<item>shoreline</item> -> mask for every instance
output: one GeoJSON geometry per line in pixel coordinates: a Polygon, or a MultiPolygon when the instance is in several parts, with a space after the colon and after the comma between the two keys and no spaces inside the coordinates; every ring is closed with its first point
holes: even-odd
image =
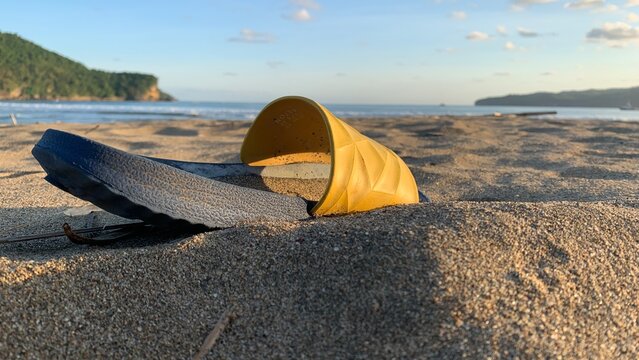
{"type": "MultiPolygon", "coordinates": [[[[585,119],[563,118],[554,117],[550,118],[524,117],[504,114],[499,116],[479,115],[414,115],[408,116],[404,115],[392,116],[391,117],[383,115],[377,116],[340,116],[340,118],[350,121],[366,121],[383,120],[388,118],[399,119],[421,120],[428,121],[452,118],[468,120],[479,119],[490,119],[498,121],[508,121],[513,119],[522,118],[532,121],[551,123],[556,122],[574,123],[578,124],[587,122],[612,124],[616,123],[625,124],[639,123],[639,119],[622,120],[618,119],[585,119]]],[[[32,126],[47,125],[54,126],[58,125],[71,126],[85,126],[106,125],[129,124],[137,124],[187,122],[195,121],[198,122],[227,122],[252,123],[254,119],[242,119],[204,118],[192,115],[184,115],[184,117],[180,117],[161,119],[156,118],[152,119],[143,119],[96,121],[73,121],[67,122],[59,120],[48,122],[39,122],[41,121],[23,123],[18,120],[18,126],[32,126]]],[[[0,128],[7,127],[15,127],[8,116],[6,123],[0,122],[0,128]]],[[[147,113],[150,115],[159,115],[156,113],[147,113]]]]}
{"type": "MultiPolygon", "coordinates": [[[[251,120],[263,109],[264,103],[218,102],[81,102],[4,102],[0,101],[0,122],[11,113],[16,114],[20,123],[33,123],[38,122],[53,123],[60,121],[67,123],[97,123],[119,121],[184,119],[241,120],[251,120]]],[[[340,118],[376,118],[425,117],[444,116],[473,117],[492,116],[497,113],[503,114],[503,118],[509,118],[513,113],[558,112],[556,115],[533,117],[540,120],[563,120],[580,121],[584,120],[625,121],[639,121],[639,111],[624,111],[612,108],[525,107],[456,106],[408,105],[363,105],[329,104],[327,108],[340,118]]]]}

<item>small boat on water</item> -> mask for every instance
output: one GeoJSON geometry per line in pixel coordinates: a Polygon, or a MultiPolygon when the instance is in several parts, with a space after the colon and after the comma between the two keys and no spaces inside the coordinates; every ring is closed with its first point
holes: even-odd
{"type": "Polygon", "coordinates": [[[626,105],[619,108],[621,110],[628,110],[630,111],[635,110],[639,110],[639,108],[635,107],[630,103],[632,102],[628,102],[626,105]]]}

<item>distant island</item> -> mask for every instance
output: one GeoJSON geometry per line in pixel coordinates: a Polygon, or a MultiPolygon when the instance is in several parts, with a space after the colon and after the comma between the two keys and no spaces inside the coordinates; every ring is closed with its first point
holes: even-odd
{"type": "Polygon", "coordinates": [[[631,104],[639,105],[639,87],[599,90],[571,91],[560,92],[558,93],[542,92],[525,95],[511,95],[500,97],[494,97],[477,100],[474,105],[481,106],[532,106],[585,107],[613,107],[617,108],[631,104]]]}
{"type": "Polygon", "coordinates": [[[175,99],[160,90],[157,85],[158,79],[153,75],[134,73],[115,73],[90,69],[82,64],[47,50],[15,34],[5,33],[0,33],[0,100],[109,100],[170,101],[175,99]]]}

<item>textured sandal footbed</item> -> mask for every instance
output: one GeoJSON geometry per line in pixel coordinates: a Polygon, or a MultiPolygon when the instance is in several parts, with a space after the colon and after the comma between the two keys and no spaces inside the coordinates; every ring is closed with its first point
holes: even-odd
{"type": "Polygon", "coordinates": [[[278,178],[309,179],[328,179],[330,175],[330,164],[304,163],[270,166],[252,166],[241,163],[208,163],[179,161],[175,160],[147,157],[149,159],[201,176],[208,178],[213,178],[233,176],[254,176],[278,178]]]}
{"type": "MultiPolygon", "coordinates": [[[[225,183],[190,172],[184,171],[180,167],[197,168],[198,163],[189,163],[170,160],[147,158],[122,151],[73,134],[51,129],[45,132],[31,152],[48,174],[46,178],[52,184],[84,200],[91,202],[107,211],[126,218],[139,219],[150,223],[164,224],[168,221],[177,220],[213,228],[231,227],[242,221],[267,220],[294,220],[308,218],[309,204],[302,198],[253,189],[225,183]]],[[[242,164],[221,164],[217,166],[198,166],[209,169],[203,172],[212,177],[259,171],[242,164]],[[226,170],[210,172],[215,168],[226,170]]],[[[313,170],[318,174],[326,174],[327,168],[321,165],[313,170]]],[[[299,168],[288,172],[292,175],[309,169],[299,168]]]]}

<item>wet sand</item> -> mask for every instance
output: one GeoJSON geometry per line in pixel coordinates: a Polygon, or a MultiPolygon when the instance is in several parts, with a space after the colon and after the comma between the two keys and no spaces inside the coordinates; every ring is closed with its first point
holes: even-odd
{"type": "MultiPolygon", "coordinates": [[[[354,127],[396,151],[410,166],[421,190],[432,199],[432,203],[382,209],[368,213],[291,222],[259,222],[197,235],[152,234],[106,247],[79,246],[61,238],[0,246],[0,352],[10,357],[103,357],[192,358],[225,310],[232,309],[236,316],[209,354],[209,358],[333,358],[550,357],[581,358],[637,357],[639,332],[639,123],[479,118],[421,117],[348,120],[354,127]]],[[[238,161],[239,148],[249,122],[176,121],[87,125],[61,124],[0,126],[0,237],[57,231],[65,221],[75,227],[126,221],[103,212],[73,218],[63,211],[88,204],[49,185],[29,151],[46,127],[66,130],[139,154],[185,160],[225,162],[238,161]]]]}

